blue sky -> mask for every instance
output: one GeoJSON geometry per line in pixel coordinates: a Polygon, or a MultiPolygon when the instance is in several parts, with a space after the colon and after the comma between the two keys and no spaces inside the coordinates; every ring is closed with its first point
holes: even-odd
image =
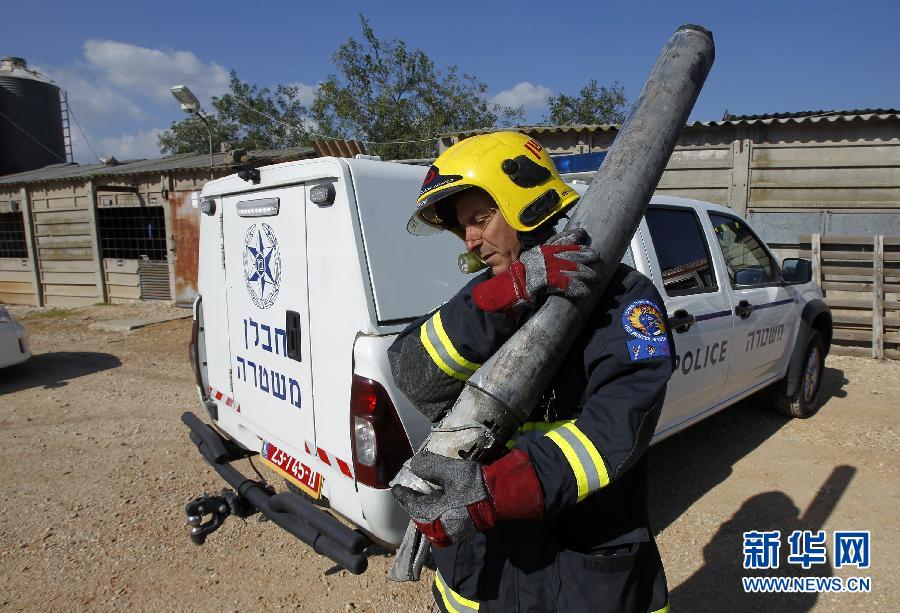
{"type": "MultiPolygon", "coordinates": [[[[75,3],[32,0],[5,5],[0,54],[21,56],[68,91],[73,111],[97,154],[124,158],[157,156],[156,135],[182,114],[167,88],[185,82],[207,103],[210,96],[225,91],[228,71],[235,68],[243,80],[263,85],[295,83],[310,97],[317,83],[334,70],[330,56],[348,36],[361,36],[357,14],[366,14],[380,38],[398,37],[427,52],[440,68],[455,65],[488,84],[490,98],[512,104],[525,104],[528,121],[537,121],[546,113],[546,95],[577,92],[591,77],[603,84],[620,81],[630,100],[636,96],[662,44],[680,23],[697,23],[712,29],[718,50],[716,62],[691,119],[719,120],[726,109],[735,115],[805,110],[900,107],[900,36],[900,0],[757,2],[706,1],[514,2],[249,2],[90,1],[75,3]]],[[[90,163],[94,155],[75,128],[76,160],[90,163]]]]}

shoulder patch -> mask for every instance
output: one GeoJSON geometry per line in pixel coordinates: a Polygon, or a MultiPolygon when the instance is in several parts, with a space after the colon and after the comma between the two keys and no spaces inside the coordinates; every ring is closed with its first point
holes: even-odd
{"type": "Polygon", "coordinates": [[[632,336],[647,341],[667,340],[666,325],[661,309],[650,300],[643,299],[631,302],[623,311],[622,320],[622,325],[626,332],[632,336]]]}
{"type": "Polygon", "coordinates": [[[662,310],[654,302],[644,299],[631,302],[623,311],[621,322],[624,330],[636,339],[626,342],[629,359],[633,362],[645,359],[670,355],[666,324],[662,310]]]}

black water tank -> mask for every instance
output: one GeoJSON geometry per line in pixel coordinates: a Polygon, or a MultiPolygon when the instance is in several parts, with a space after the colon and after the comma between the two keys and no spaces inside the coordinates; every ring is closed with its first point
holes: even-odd
{"type": "Polygon", "coordinates": [[[16,57],[2,57],[0,61],[0,176],[66,162],[66,154],[64,142],[59,88],[37,73],[29,70],[24,59],[16,57]]]}

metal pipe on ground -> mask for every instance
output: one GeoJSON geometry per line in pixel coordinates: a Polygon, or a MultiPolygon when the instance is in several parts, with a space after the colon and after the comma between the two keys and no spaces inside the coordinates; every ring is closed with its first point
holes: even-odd
{"type": "MultiPolygon", "coordinates": [[[[422,447],[447,456],[489,461],[501,451],[518,426],[525,422],[589,315],[596,308],[643,215],[714,61],[713,34],[699,25],[683,25],[673,34],[662,50],[636,102],[590,186],[571,215],[567,228],[582,228],[591,236],[591,246],[599,251],[601,258],[595,268],[601,280],[597,292],[577,302],[553,295],[471,378],[449,414],[435,427],[422,447]]],[[[430,543],[410,524],[387,578],[396,581],[418,580],[430,543]]],[[[394,481],[426,492],[432,487],[404,467],[394,481]]]]}

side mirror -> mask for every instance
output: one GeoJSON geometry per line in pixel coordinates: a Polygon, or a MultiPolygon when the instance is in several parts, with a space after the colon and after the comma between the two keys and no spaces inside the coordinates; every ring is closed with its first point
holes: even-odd
{"type": "Polygon", "coordinates": [[[810,260],[799,258],[787,258],[783,261],[782,268],[782,280],[788,284],[804,284],[812,281],[812,264],[810,260]]]}

